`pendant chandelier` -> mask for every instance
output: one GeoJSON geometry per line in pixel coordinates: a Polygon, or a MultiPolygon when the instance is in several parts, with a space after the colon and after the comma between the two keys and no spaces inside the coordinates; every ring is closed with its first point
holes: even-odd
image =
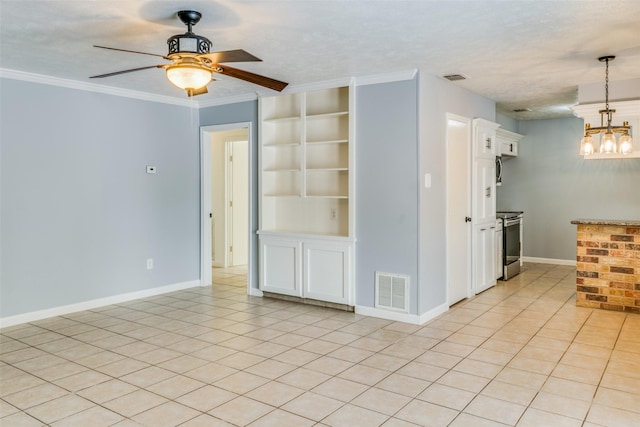
{"type": "Polygon", "coordinates": [[[609,62],[614,60],[615,56],[610,55],[597,58],[601,62],[605,62],[606,66],[605,79],[605,109],[599,111],[601,123],[599,127],[591,127],[589,123],[585,123],[585,134],[580,143],[580,155],[587,156],[595,153],[596,151],[592,135],[603,134],[600,139],[599,153],[608,154],[620,153],[621,154],[630,154],[632,151],[632,139],[630,133],[631,128],[626,120],[621,127],[612,125],[612,117],[615,109],[609,109],[609,62]],[[622,134],[617,140],[615,134],[622,134]],[[603,120],[606,114],[606,126],[603,120]]]}

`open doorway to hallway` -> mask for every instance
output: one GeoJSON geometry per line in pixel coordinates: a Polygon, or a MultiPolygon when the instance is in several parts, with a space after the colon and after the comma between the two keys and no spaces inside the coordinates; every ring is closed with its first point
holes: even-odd
{"type": "Polygon", "coordinates": [[[202,255],[201,259],[203,270],[201,274],[202,284],[233,284],[247,289],[248,283],[247,267],[249,258],[249,129],[240,125],[236,127],[224,125],[202,128],[202,174],[203,210],[202,255]]]}

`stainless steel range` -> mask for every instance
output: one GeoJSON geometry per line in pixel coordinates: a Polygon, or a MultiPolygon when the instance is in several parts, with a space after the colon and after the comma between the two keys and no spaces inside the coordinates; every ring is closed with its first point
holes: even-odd
{"type": "Polygon", "coordinates": [[[502,280],[507,280],[520,273],[521,243],[521,232],[523,216],[523,211],[502,211],[496,213],[496,217],[502,220],[503,226],[502,276],[502,280]]]}

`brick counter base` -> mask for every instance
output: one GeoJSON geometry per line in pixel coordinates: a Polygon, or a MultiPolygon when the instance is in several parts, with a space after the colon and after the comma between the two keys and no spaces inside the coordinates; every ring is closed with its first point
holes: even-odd
{"type": "Polygon", "coordinates": [[[640,226],[610,225],[592,225],[578,224],[577,233],[577,292],[576,305],[580,306],[627,312],[640,313],[640,226]]]}

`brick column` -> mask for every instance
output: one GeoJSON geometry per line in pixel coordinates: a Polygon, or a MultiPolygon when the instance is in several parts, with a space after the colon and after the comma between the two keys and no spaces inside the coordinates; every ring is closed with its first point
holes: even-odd
{"type": "Polygon", "coordinates": [[[571,222],[578,224],[577,233],[577,276],[576,305],[580,306],[636,313],[640,313],[640,225],[628,225],[621,221],[621,225],[617,224],[604,224],[598,221],[591,223],[583,223],[588,221],[577,220],[571,222]]]}

